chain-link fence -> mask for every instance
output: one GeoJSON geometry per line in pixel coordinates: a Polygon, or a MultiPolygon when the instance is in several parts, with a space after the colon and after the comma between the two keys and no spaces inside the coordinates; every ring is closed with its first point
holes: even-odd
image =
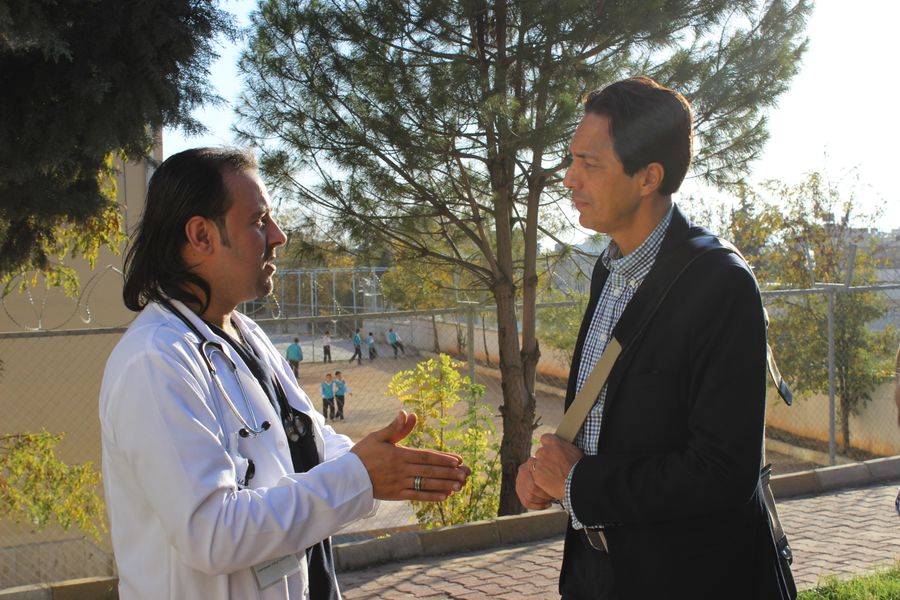
{"type": "MultiPolygon", "coordinates": [[[[299,368],[300,385],[321,409],[321,383],[327,373],[341,372],[348,385],[343,420],[329,421],[335,430],[357,440],[388,423],[402,406],[398,399],[387,394],[388,384],[394,375],[442,352],[453,354],[486,390],[483,402],[490,406],[498,437],[503,434],[499,411],[502,395],[496,314],[486,306],[464,305],[440,310],[272,319],[261,313],[254,315],[283,353],[294,338],[299,338],[304,359],[299,368]],[[352,335],[358,328],[363,339],[362,357],[353,358],[352,335]],[[325,336],[329,336],[331,361],[323,361],[325,336]],[[370,356],[366,338],[372,333],[374,354],[370,356]],[[392,331],[400,343],[390,344],[392,331]]],[[[59,449],[61,458],[73,464],[92,460],[99,470],[98,392],[105,362],[123,329],[67,333],[0,334],[0,359],[5,370],[0,378],[1,433],[43,430],[67,435],[59,449]]],[[[783,407],[773,392],[768,403],[768,456],[777,474],[879,455],[900,454],[900,435],[893,398],[893,382],[883,378],[864,407],[850,417],[851,451],[829,454],[829,436],[834,437],[828,393],[798,397],[793,408],[783,407]]],[[[108,539],[93,541],[76,532],[51,528],[36,533],[29,524],[0,520],[0,589],[16,585],[112,573],[114,566],[108,539]]],[[[534,437],[554,431],[562,416],[568,365],[584,306],[572,302],[540,305],[536,311],[541,352],[535,388],[539,425],[534,437]]],[[[409,503],[384,502],[375,516],[352,526],[338,536],[338,542],[417,526],[409,503]]],[[[890,307],[885,322],[900,323],[900,284],[866,291],[877,295],[890,307]]],[[[794,341],[818,349],[820,356],[829,356],[827,335],[794,341]]],[[[773,315],[773,328],[779,326],[775,295],[764,298],[773,315]]],[[[842,292],[803,291],[796,294],[862,293],[849,287],[842,292]]],[[[892,363],[896,346],[877,359],[892,363]]],[[[791,351],[789,346],[778,348],[783,355],[791,351]]]]}
{"type": "MultiPolygon", "coordinates": [[[[100,436],[98,414],[98,397],[105,362],[124,329],[104,329],[46,333],[0,334],[0,359],[3,369],[0,379],[0,434],[47,431],[54,434],[66,433],[57,450],[58,457],[71,464],[90,461],[100,470],[100,436]]],[[[114,567],[109,539],[94,540],[75,530],[65,531],[55,525],[37,533],[33,524],[28,522],[16,523],[0,518],[0,588],[110,573],[114,567]]],[[[102,488],[96,491],[102,497],[102,488]]]]}

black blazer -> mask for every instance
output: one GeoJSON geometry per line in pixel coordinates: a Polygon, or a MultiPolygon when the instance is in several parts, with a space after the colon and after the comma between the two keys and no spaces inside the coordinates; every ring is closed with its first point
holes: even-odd
{"type": "MultiPolygon", "coordinates": [[[[747,264],[735,253],[709,252],[699,257],[678,279],[643,332],[627,346],[610,373],[597,454],[580,459],[572,475],[571,496],[574,514],[587,526],[605,526],[617,595],[623,599],[689,598],[779,598],[774,572],[774,550],[762,499],[757,490],[763,434],[766,391],[766,327],[758,286],[747,264]]],[[[613,333],[625,345],[672,277],[674,257],[688,238],[709,232],[690,225],[677,206],[653,267],[629,303],[613,333]]],[[[591,294],[575,349],[565,406],[572,402],[585,336],[608,272],[599,260],[592,275],[591,294]]],[[[560,581],[565,579],[570,545],[581,542],[570,526],[560,581]]]]}

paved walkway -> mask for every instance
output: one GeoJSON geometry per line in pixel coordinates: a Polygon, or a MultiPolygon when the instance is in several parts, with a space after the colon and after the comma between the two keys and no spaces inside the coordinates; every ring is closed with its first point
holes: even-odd
{"type": "MultiPolygon", "coordinates": [[[[562,537],[539,542],[410,562],[389,564],[339,575],[344,597],[349,600],[369,598],[434,600],[441,599],[490,599],[557,598],[556,587],[562,552],[562,537]]],[[[794,552],[793,572],[800,590],[812,587],[823,577],[829,575],[846,576],[889,565],[900,559],[900,520],[894,508],[898,482],[830,493],[819,496],[779,501],[779,509],[794,552]]]]}

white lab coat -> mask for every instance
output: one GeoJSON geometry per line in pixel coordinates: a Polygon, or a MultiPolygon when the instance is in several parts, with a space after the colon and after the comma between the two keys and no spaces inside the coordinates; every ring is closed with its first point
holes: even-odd
{"type": "MultiPolygon", "coordinates": [[[[236,353],[183,304],[172,302],[209,340],[222,342],[223,351],[233,360],[258,423],[268,420],[273,426],[255,438],[240,438],[237,433],[241,425],[227,403],[222,399],[201,356],[196,335],[164,307],[153,302],[140,313],[111,354],[105,370],[100,397],[103,478],[122,600],[239,599],[301,599],[308,595],[307,566],[303,550],[358,519],[375,513],[372,484],[360,459],[349,451],[352,440],[332,431],[297,384],[287,364],[255,322],[237,313],[235,320],[245,338],[276,373],[293,407],[312,416],[321,463],[305,474],[294,473],[286,438],[280,419],[252,374],[236,353]],[[302,563],[299,571],[260,591],[251,566],[294,553],[302,563]],[[238,481],[245,476],[249,458],[255,462],[255,474],[247,489],[239,489],[238,481]]],[[[249,420],[234,373],[221,356],[213,356],[218,375],[237,409],[249,420]]]]}

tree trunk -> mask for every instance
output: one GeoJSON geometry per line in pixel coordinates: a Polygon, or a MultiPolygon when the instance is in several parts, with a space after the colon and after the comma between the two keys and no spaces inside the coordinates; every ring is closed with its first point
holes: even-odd
{"type": "Polygon", "coordinates": [[[525,511],[514,491],[518,468],[530,455],[535,409],[534,396],[527,391],[525,383],[525,370],[520,352],[515,304],[515,288],[510,282],[496,287],[494,293],[497,307],[498,323],[498,340],[503,402],[500,407],[503,426],[503,435],[501,445],[501,461],[502,477],[498,515],[518,514],[525,511]]]}
{"type": "Polygon", "coordinates": [[[492,366],[491,359],[486,336],[486,324],[484,315],[482,313],[482,325],[483,343],[485,358],[486,367],[491,368],[492,366]]]}

